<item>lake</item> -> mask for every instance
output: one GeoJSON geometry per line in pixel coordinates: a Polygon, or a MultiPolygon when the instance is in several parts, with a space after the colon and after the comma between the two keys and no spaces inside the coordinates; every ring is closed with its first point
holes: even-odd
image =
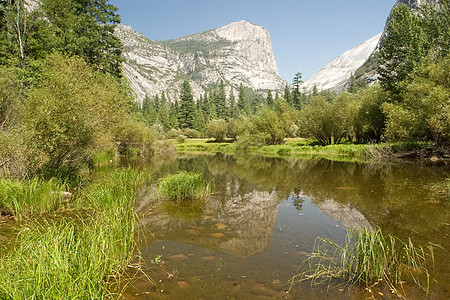
{"type": "MultiPolygon", "coordinates": [[[[449,177],[449,167],[442,163],[417,164],[413,162],[393,163],[353,163],[318,160],[270,158],[247,155],[186,155],[169,159],[152,161],[139,167],[151,174],[151,179],[141,191],[136,209],[142,226],[140,253],[147,266],[145,272],[152,280],[140,275],[127,290],[126,298],[132,299],[367,299],[370,295],[361,287],[343,287],[311,286],[309,281],[296,285],[287,293],[289,287],[288,280],[298,272],[298,267],[312,250],[317,237],[328,237],[337,242],[344,241],[347,228],[380,228],[403,239],[410,237],[416,245],[427,246],[428,241],[441,246],[435,248],[436,266],[429,266],[433,278],[428,296],[410,281],[403,285],[408,299],[450,299],[450,262],[447,250],[450,250],[450,198],[442,189],[442,182],[449,177]],[[204,200],[180,204],[159,200],[155,195],[157,178],[182,170],[203,173],[211,189],[211,195],[204,200]]],[[[391,299],[386,290],[380,290],[379,299],[391,299]]]]}

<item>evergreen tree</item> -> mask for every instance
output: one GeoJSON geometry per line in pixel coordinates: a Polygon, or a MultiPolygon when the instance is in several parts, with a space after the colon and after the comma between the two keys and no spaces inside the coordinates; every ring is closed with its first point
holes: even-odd
{"type": "Polygon", "coordinates": [[[284,98],[288,104],[292,107],[293,107],[293,102],[292,95],[290,89],[288,85],[286,85],[284,91],[284,98]]]}
{"type": "Polygon", "coordinates": [[[388,24],[387,29],[387,36],[384,41],[384,45],[380,51],[380,58],[379,62],[380,66],[378,71],[380,75],[379,79],[383,88],[390,93],[394,101],[398,100],[401,92],[401,88],[400,84],[420,63],[426,53],[426,36],[419,16],[410,10],[406,5],[403,4],[393,9],[392,18],[388,24]]]}
{"type": "Polygon", "coordinates": [[[294,90],[298,95],[300,92],[300,87],[303,82],[302,77],[302,73],[298,72],[294,75],[293,82],[293,86],[294,90]]]}
{"type": "Polygon", "coordinates": [[[231,89],[229,94],[228,103],[229,101],[228,117],[229,119],[233,119],[238,117],[239,113],[238,106],[237,108],[236,100],[234,94],[233,89],[231,89]]]}
{"type": "Polygon", "coordinates": [[[169,113],[169,120],[170,128],[174,128],[175,129],[179,128],[179,120],[178,122],[179,116],[179,107],[177,99],[176,101],[170,104],[169,113]]]}
{"type": "Polygon", "coordinates": [[[181,128],[193,128],[196,109],[191,87],[188,80],[186,80],[182,83],[180,97],[179,120],[179,124],[181,128]]]}
{"type": "Polygon", "coordinates": [[[111,74],[116,77],[121,77],[121,63],[123,59],[121,56],[123,46],[120,39],[114,35],[114,31],[116,24],[120,23],[120,16],[116,13],[118,8],[108,3],[108,0],[42,0],[42,7],[44,14],[50,25],[50,30],[53,36],[53,49],[67,55],[76,55],[84,58],[87,62],[98,70],[111,74]]]}
{"type": "Polygon", "coordinates": [[[246,98],[244,87],[242,83],[241,83],[239,87],[238,94],[238,100],[237,105],[239,110],[241,114],[248,114],[249,112],[249,107],[247,97],[246,98]]]}
{"type": "Polygon", "coordinates": [[[220,119],[225,119],[227,115],[226,98],[225,83],[224,85],[223,79],[214,95],[214,101],[216,109],[217,117],[220,119]]]}
{"type": "Polygon", "coordinates": [[[165,131],[169,130],[171,128],[170,123],[170,118],[169,109],[166,97],[165,98],[165,93],[163,90],[160,101],[160,106],[159,111],[158,118],[163,126],[165,131]]]}
{"type": "Polygon", "coordinates": [[[274,105],[274,100],[271,92],[269,89],[267,96],[266,102],[269,107],[273,107],[274,105]]]}

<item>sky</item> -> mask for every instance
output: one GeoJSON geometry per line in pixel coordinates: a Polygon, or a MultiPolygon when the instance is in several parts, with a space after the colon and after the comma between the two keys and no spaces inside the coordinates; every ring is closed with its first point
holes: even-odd
{"type": "Polygon", "coordinates": [[[374,36],[382,31],[389,13],[396,1],[392,0],[110,0],[110,3],[119,8],[118,12],[122,18],[122,24],[128,25],[152,40],[159,41],[178,38],[188,35],[221,27],[230,23],[243,20],[265,27],[271,35],[273,49],[280,76],[290,83],[297,72],[302,72],[304,81],[309,79],[318,69],[346,51],[355,47],[374,36]]]}

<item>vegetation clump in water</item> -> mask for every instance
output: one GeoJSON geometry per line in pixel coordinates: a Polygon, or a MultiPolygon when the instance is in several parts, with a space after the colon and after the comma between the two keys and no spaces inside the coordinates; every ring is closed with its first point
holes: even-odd
{"type": "Polygon", "coordinates": [[[367,290],[372,294],[372,288],[378,285],[385,285],[393,293],[402,296],[402,292],[398,288],[408,276],[419,286],[428,293],[430,276],[425,264],[429,255],[434,262],[434,249],[430,246],[425,249],[414,246],[410,239],[403,241],[389,234],[384,234],[379,227],[373,231],[367,228],[362,231],[348,230],[345,243],[340,245],[328,238],[319,237],[315,244],[313,253],[303,262],[300,268],[308,263],[310,269],[292,277],[290,281],[292,287],[295,283],[310,280],[313,285],[327,282],[331,283],[333,279],[343,280],[347,284],[354,284],[361,283],[365,285],[367,290]],[[421,280],[421,276],[426,278],[425,283],[421,280]]]}
{"type": "Polygon", "coordinates": [[[26,224],[20,231],[15,239],[11,241],[13,249],[0,256],[0,299],[106,299],[119,298],[123,292],[121,280],[136,248],[135,237],[137,229],[137,219],[134,209],[137,187],[142,181],[142,174],[132,169],[122,169],[103,175],[81,192],[80,196],[68,205],[72,210],[71,214],[56,221],[44,219],[43,221],[35,220],[26,224]]]}
{"type": "Polygon", "coordinates": [[[178,201],[198,199],[203,197],[207,195],[209,190],[209,186],[205,182],[203,178],[203,174],[199,173],[183,172],[179,172],[175,174],[171,174],[167,175],[159,180],[158,185],[158,193],[163,197],[174,201],[178,201]]]}

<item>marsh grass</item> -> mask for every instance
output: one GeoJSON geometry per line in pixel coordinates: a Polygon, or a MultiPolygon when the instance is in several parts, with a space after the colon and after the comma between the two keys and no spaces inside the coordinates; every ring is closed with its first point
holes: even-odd
{"type": "Polygon", "coordinates": [[[137,218],[134,211],[137,187],[143,180],[142,173],[131,169],[121,169],[103,174],[83,190],[72,207],[71,217],[64,217],[56,221],[33,221],[26,224],[13,241],[13,249],[0,257],[0,298],[12,299],[119,299],[127,285],[124,274],[137,248],[135,240],[137,232],[137,218]]]}
{"type": "Polygon", "coordinates": [[[162,178],[158,182],[158,194],[163,198],[175,201],[191,200],[198,199],[205,197],[209,192],[209,185],[205,183],[203,178],[203,174],[199,173],[185,172],[179,172],[175,174],[169,174],[162,178]]]}
{"type": "Polygon", "coordinates": [[[13,215],[16,219],[20,221],[25,217],[30,217],[44,214],[55,210],[61,205],[61,192],[66,189],[66,185],[61,183],[55,179],[45,181],[38,178],[34,178],[26,181],[22,181],[11,179],[4,179],[0,178],[0,213],[2,214],[13,215]]]}
{"type": "Polygon", "coordinates": [[[344,284],[363,284],[371,294],[376,287],[386,287],[392,292],[403,298],[402,285],[406,280],[410,279],[428,293],[430,281],[430,275],[425,265],[430,258],[434,264],[434,254],[432,246],[425,248],[414,246],[410,239],[403,241],[389,234],[384,234],[379,228],[373,231],[366,228],[362,231],[348,230],[345,243],[340,245],[327,238],[317,238],[313,253],[303,262],[299,269],[307,266],[307,270],[291,278],[291,287],[296,283],[309,280],[313,285],[327,283],[331,285],[335,279],[344,284]]]}

